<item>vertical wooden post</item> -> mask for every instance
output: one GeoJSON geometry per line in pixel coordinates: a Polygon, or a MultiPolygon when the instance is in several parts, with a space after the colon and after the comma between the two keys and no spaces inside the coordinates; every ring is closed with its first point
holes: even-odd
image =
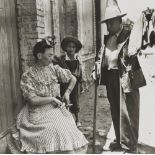
{"type": "MultiPolygon", "coordinates": [[[[93,125],[93,152],[95,155],[96,151],[95,145],[96,139],[96,120],[97,106],[97,88],[98,82],[97,78],[96,78],[95,83],[95,87],[94,91],[95,95],[94,100],[94,110],[93,125]]],[[[95,77],[98,77],[97,76],[97,64],[95,64],[95,77]]]]}

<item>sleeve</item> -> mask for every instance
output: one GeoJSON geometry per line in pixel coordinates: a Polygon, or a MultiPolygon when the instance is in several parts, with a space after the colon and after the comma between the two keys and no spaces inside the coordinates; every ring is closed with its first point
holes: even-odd
{"type": "Polygon", "coordinates": [[[57,77],[59,82],[64,83],[68,83],[72,77],[72,76],[71,72],[67,69],[64,69],[59,66],[60,65],[55,65],[55,69],[57,77]]]}
{"type": "Polygon", "coordinates": [[[81,64],[80,66],[81,74],[81,82],[86,82],[86,76],[84,68],[81,64]]]}
{"type": "Polygon", "coordinates": [[[79,66],[80,64],[79,68],[80,67],[81,81],[81,82],[85,82],[86,80],[86,76],[83,63],[82,62],[81,56],[79,55],[77,55],[77,59],[79,60],[79,66]]]}
{"type": "MultiPolygon", "coordinates": [[[[100,68],[102,61],[102,59],[104,51],[105,45],[103,43],[98,53],[96,62],[98,67],[100,68]]],[[[95,70],[95,64],[92,71],[93,73],[95,70]]]]}
{"type": "Polygon", "coordinates": [[[97,60],[100,64],[101,63],[103,54],[104,53],[105,45],[103,43],[98,53],[97,60]]]}
{"type": "Polygon", "coordinates": [[[35,90],[33,82],[31,77],[27,71],[26,74],[25,72],[22,76],[21,81],[20,83],[24,98],[27,99],[33,98],[33,97],[37,96],[35,92],[35,90]]]}

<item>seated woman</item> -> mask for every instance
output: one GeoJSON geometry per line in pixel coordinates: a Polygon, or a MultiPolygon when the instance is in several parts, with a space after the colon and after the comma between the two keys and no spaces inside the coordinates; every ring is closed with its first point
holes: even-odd
{"type": "Polygon", "coordinates": [[[51,51],[52,46],[49,41],[46,39],[37,43],[34,47],[33,54],[36,61],[35,65],[31,67],[28,71],[23,74],[21,80],[21,86],[22,90],[26,103],[22,110],[20,112],[17,118],[17,129],[19,133],[20,150],[21,152],[30,153],[77,153],[79,152],[86,153],[88,143],[83,134],[79,131],[71,114],[66,108],[65,105],[57,98],[60,96],[59,91],[59,83],[69,83],[68,89],[66,91],[62,99],[67,102],[69,101],[69,96],[76,83],[75,77],[71,74],[69,70],[63,69],[57,65],[53,66],[51,61],[53,54],[52,49],[51,51]]]}

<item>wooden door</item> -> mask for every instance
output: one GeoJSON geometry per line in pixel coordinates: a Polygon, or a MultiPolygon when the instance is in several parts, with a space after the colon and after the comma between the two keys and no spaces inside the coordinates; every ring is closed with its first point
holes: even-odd
{"type": "Polygon", "coordinates": [[[95,13],[94,2],[95,1],[97,0],[79,0],[77,1],[79,4],[78,11],[79,15],[78,20],[78,27],[79,31],[78,33],[78,37],[81,41],[83,43],[84,47],[81,51],[81,54],[88,60],[90,57],[93,58],[95,53],[95,40],[96,40],[95,36],[96,34],[94,17],[95,13]]]}
{"type": "Polygon", "coordinates": [[[15,12],[15,1],[13,0],[0,0],[0,132],[5,131],[13,122],[16,116],[16,112],[17,112],[21,104],[21,95],[19,83],[20,79],[19,61],[19,57],[17,39],[16,15],[15,12]]]}

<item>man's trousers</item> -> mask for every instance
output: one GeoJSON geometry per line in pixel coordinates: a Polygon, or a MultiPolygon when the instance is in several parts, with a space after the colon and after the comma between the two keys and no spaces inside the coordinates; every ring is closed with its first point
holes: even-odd
{"type": "Polygon", "coordinates": [[[138,89],[133,91],[129,93],[123,93],[123,91],[120,85],[120,81],[119,72],[117,69],[111,69],[113,70],[108,70],[106,74],[106,82],[107,96],[110,104],[111,114],[115,132],[116,138],[117,143],[121,144],[131,150],[135,150],[137,147],[138,140],[139,122],[139,103],[140,99],[139,91],[138,89]]]}

